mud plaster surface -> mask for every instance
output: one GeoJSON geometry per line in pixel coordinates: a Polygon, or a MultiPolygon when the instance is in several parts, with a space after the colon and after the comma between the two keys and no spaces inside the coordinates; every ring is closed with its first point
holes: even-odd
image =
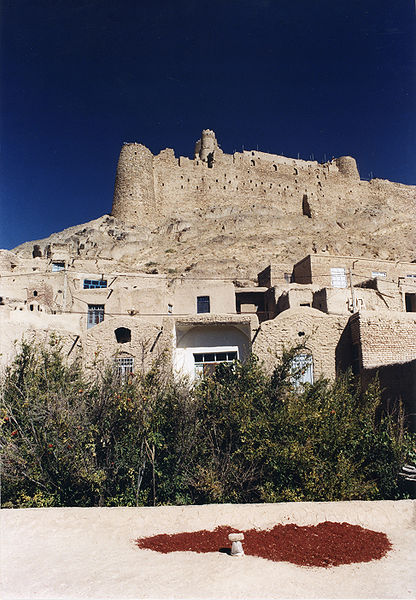
{"type": "Polygon", "coordinates": [[[16,599],[48,599],[219,598],[416,598],[415,559],[416,555],[415,515],[416,501],[394,502],[289,503],[256,505],[218,505],[182,507],[81,509],[77,508],[1,510],[1,598],[5,600],[16,599]],[[233,558],[224,553],[199,554],[190,552],[163,554],[140,549],[134,543],[135,538],[158,534],[213,529],[218,525],[229,525],[241,530],[253,527],[268,528],[279,522],[283,524],[313,525],[326,520],[344,521],[386,533],[394,546],[383,559],[369,562],[326,568],[297,566],[286,562],[277,563],[252,556],[233,558]]]}

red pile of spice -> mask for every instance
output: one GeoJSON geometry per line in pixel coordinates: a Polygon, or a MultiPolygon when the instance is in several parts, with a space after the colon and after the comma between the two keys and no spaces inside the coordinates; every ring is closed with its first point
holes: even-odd
{"type": "MultiPolygon", "coordinates": [[[[270,530],[262,530],[252,529],[244,532],[244,540],[243,545],[245,554],[276,561],[286,561],[297,565],[326,567],[352,563],[365,562],[381,558],[393,547],[385,533],[365,529],[357,525],[327,521],[314,526],[299,526],[294,524],[276,525],[270,530]]],[[[231,546],[227,534],[238,531],[228,526],[221,526],[212,531],[205,530],[172,534],[161,534],[136,540],[137,545],[143,549],[148,549],[163,553],[179,551],[208,552],[224,551],[231,546]]]]}

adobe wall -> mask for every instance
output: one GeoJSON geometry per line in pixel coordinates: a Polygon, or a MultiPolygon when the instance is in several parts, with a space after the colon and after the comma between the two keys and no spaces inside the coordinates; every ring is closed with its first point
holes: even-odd
{"type": "Polygon", "coordinates": [[[324,254],[317,254],[306,257],[297,263],[293,268],[293,275],[295,283],[305,284],[312,283],[317,284],[323,287],[331,287],[331,268],[344,268],[347,276],[347,285],[349,285],[349,280],[348,273],[351,268],[353,286],[361,283],[374,277],[379,277],[381,282],[401,284],[411,279],[407,275],[414,274],[416,282],[416,264],[408,262],[376,259],[368,259],[360,257],[350,256],[339,256],[324,254]]]}
{"type": "Polygon", "coordinates": [[[376,206],[378,197],[389,203],[393,201],[392,194],[396,192],[396,202],[405,204],[414,199],[414,192],[410,187],[381,180],[361,181],[355,160],[351,157],[341,157],[325,163],[295,159],[253,150],[226,154],[218,147],[214,133],[210,132],[204,147],[198,141],[194,158],[176,157],[172,149],[163,150],[155,156],[143,144],[125,143],[122,148],[117,169],[112,215],[127,222],[140,225],[144,222],[156,224],[175,214],[222,205],[224,214],[237,205],[242,209],[258,205],[275,208],[277,212],[285,215],[296,214],[310,217],[342,214],[344,207],[348,207],[352,201],[376,206]]]}
{"type": "Polygon", "coordinates": [[[409,362],[416,359],[416,313],[384,312],[374,313],[363,311],[355,315],[351,320],[351,327],[353,343],[361,342],[362,368],[367,369],[384,365],[409,362]]]}
{"type": "Polygon", "coordinates": [[[272,370],[278,359],[282,354],[284,348],[288,349],[304,342],[306,349],[312,353],[315,377],[323,376],[327,378],[334,378],[336,372],[335,351],[343,331],[348,321],[348,316],[342,316],[328,315],[312,308],[302,307],[287,310],[280,314],[272,320],[263,322],[260,327],[258,334],[254,337],[253,351],[264,364],[266,370],[272,370]]]}

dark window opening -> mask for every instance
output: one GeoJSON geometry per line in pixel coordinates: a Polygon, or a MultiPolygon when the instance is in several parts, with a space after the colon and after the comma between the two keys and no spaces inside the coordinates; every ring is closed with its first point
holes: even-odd
{"type": "Polygon", "coordinates": [[[34,310],[34,306],[32,303],[30,306],[30,311],[33,311],[34,310]]]}
{"type": "Polygon", "coordinates": [[[405,302],[406,312],[416,312],[416,294],[414,293],[406,293],[405,296],[405,302]]]}
{"type": "Polygon", "coordinates": [[[236,292],[236,312],[240,314],[256,314],[258,317],[260,322],[269,318],[266,308],[265,296],[264,292],[236,292]]]}
{"type": "Polygon", "coordinates": [[[126,343],[131,341],[131,330],[127,328],[123,327],[121,327],[116,329],[114,333],[116,337],[117,343],[126,343]]]}
{"type": "Polygon", "coordinates": [[[303,196],[302,205],[302,214],[307,217],[310,218],[312,217],[311,212],[310,206],[309,204],[307,195],[306,194],[303,196]]]}
{"type": "Polygon", "coordinates": [[[83,285],[83,289],[98,289],[107,288],[107,280],[102,280],[104,279],[98,280],[94,280],[84,279],[83,285]]]}
{"type": "Polygon", "coordinates": [[[200,296],[198,297],[197,298],[197,313],[209,313],[210,311],[210,297],[208,296],[200,296]]]}
{"type": "Polygon", "coordinates": [[[255,166],[255,161],[253,160],[251,160],[251,166],[255,166]]]}
{"type": "Polygon", "coordinates": [[[214,156],[213,152],[212,152],[208,154],[207,159],[208,168],[212,168],[213,166],[214,160],[214,156]]]}
{"type": "Polygon", "coordinates": [[[311,303],[300,303],[300,306],[303,307],[310,307],[311,305],[311,303]]]}
{"type": "Polygon", "coordinates": [[[42,253],[39,245],[34,245],[32,255],[33,258],[42,257],[42,253]]]}
{"type": "Polygon", "coordinates": [[[35,297],[39,294],[38,293],[35,289],[33,292],[33,296],[35,297]]]}
{"type": "Polygon", "coordinates": [[[104,305],[88,305],[87,322],[87,327],[88,329],[100,323],[104,320],[104,305]]]}

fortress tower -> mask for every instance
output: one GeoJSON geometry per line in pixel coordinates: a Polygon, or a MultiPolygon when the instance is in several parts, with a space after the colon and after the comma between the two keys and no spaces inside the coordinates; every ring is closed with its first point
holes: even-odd
{"type": "Polygon", "coordinates": [[[155,207],[155,202],[153,154],[145,146],[135,143],[125,143],[122,148],[118,162],[113,200],[112,215],[127,222],[140,223],[140,220],[147,217],[154,218],[155,207]]]}

